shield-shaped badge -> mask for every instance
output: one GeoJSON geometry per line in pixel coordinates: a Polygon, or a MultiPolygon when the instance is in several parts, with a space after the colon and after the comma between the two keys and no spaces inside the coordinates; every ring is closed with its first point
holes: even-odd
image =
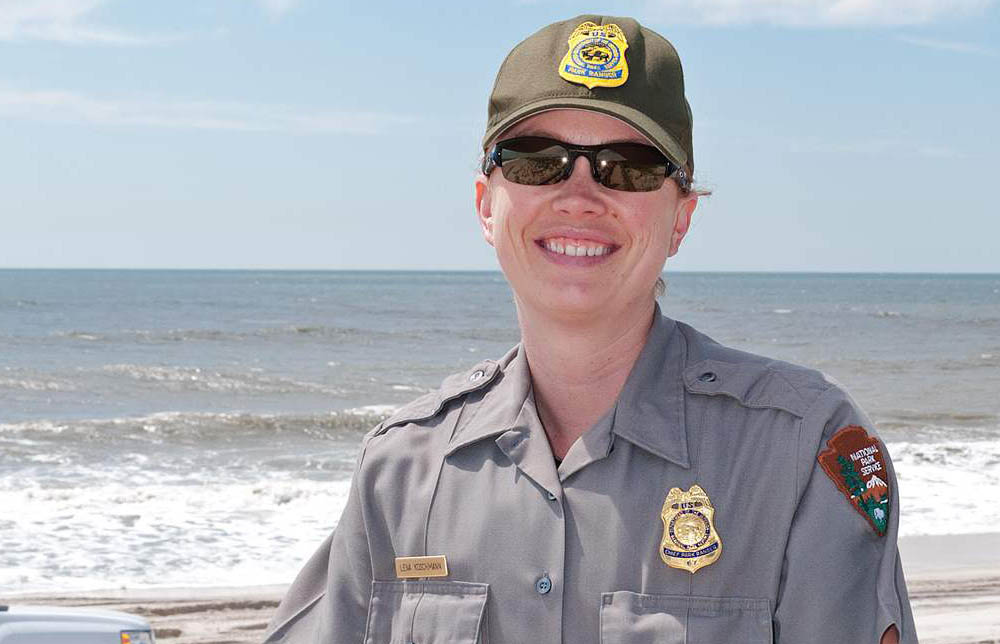
{"type": "Polygon", "coordinates": [[[667,565],[694,573],[701,568],[717,561],[722,552],[722,541],[713,523],[714,509],[706,492],[698,485],[693,485],[687,492],[675,487],[670,490],[665,500],[661,513],[661,517],[664,524],[664,532],[660,547],[660,556],[667,565]]]}
{"type": "Polygon", "coordinates": [[[579,25],[573,32],[568,41],[569,48],[562,59],[558,70],[561,77],[570,82],[584,85],[590,89],[598,86],[607,87],[618,87],[628,80],[628,67],[625,55],[628,45],[625,35],[621,28],[615,24],[601,25],[588,21],[579,25]]]}

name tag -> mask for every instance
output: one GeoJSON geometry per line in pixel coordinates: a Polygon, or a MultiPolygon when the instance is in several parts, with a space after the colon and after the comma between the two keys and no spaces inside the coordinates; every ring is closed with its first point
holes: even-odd
{"type": "Polygon", "coordinates": [[[430,556],[399,557],[395,558],[395,569],[398,578],[404,579],[411,578],[434,577],[444,577],[448,575],[447,563],[444,555],[430,556]]]}

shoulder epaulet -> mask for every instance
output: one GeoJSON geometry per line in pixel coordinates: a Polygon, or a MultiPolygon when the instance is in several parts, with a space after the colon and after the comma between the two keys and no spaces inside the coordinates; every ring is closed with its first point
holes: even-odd
{"type": "Polygon", "coordinates": [[[802,418],[819,396],[833,385],[818,371],[777,360],[762,359],[733,362],[710,359],[705,359],[687,367],[683,373],[686,389],[691,393],[711,395],[726,395],[738,400],[746,407],[761,407],[781,409],[802,418]]]}
{"type": "Polygon", "coordinates": [[[435,416],[451,401],[488,386],[495,378],[499,371],[499,364],[492,360],[485,360],[464,371],[450,375],[443,380],[440,387],[402,406],[372,430],[369,436],[378,436],[395,426],[427,420],[435,416]]]}

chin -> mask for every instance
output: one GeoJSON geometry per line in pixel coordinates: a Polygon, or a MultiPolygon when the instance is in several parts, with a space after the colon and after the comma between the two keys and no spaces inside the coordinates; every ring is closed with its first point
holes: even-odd
{"type": "Polygon", "coordinates": [[[569,284],[549,285],[540,289],[536,283],[525,297],[518,298],[539,312],[557,318],[586,318],[606,315],[615,308],[613,293],[606,288],[596,288],[592,285],[569,284]]]}

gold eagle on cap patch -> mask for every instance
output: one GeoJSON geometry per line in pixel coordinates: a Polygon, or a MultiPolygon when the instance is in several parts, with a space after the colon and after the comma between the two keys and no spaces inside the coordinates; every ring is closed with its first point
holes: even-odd
{"type": "Polygon", "coordinates": [[[616,87],[625,83],[628,77],[628,68],[625,54],[628,44],[623,32],[617,24],[600,25],[587,21],[578,26],[571,35],[568,41],[569,48],[559,64],[559,76],[570,82],[584,85],[590,89],[598,86],[609,87],[616,87]]]}
{"type": "Polygon", "coordinates": [[[660,547],[660,556],[668,566],[689,571],[693,574],[699,569],[715,562],[721,556],[722,542],[712,522],[714,510],[707,494],[699,485],[693,485],[687,492],[675,487],[670,490],[663,505],[661,516],[664,526],[664,532],[660,547]]]}

